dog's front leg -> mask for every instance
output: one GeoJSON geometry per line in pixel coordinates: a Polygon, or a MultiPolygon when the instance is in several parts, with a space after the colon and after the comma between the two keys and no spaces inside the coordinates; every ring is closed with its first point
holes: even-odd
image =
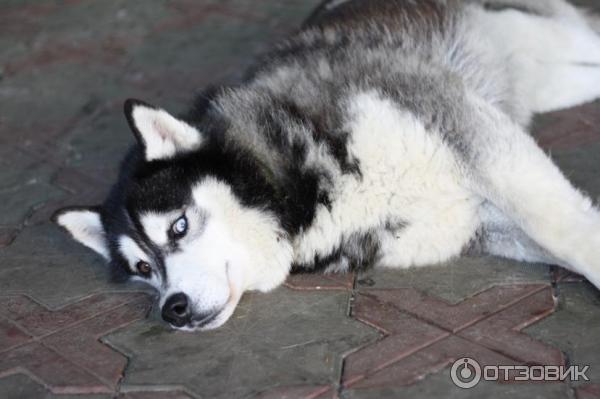
{"type": "Polygon", "coordinates": [[[588,278],[596,287],[600,288],[600,213],[589,198],[573,187],[558,168],[536,143],[531,136],[497,109],[477,97],[473,96],[468,100],[471,107],[472,123],[467,134],[468,150],[465,156],[473,171],[473,190],[496,206],[536,242],[565,265],[588,278]]]}

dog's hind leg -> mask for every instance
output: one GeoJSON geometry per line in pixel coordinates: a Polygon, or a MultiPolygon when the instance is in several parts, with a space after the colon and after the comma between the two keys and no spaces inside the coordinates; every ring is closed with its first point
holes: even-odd
{"type": "Polygon", "coordinates": [[[488,254],[517,260],[526,262],[547,264],[568,267],[564,262],[557,258],[537,243],[528,235],[512,220],[490,202],[486,201],[480,206],[479,213],[481,224],[480,228],[478,232],[467,249],[466,254],[473,255],[488,254]]]}
{"type": "Polygon", "coordinates": [[[600,289],[600,213],[591,200],[571,185],[558,168],[528,134],[507,116],[477,97],[468,95],[470,104],[471,125],[467,130],[469,149],[464,155],[467,162],[472,169],[472,190],[498,208],[536,243],[562,264],[583,275],[600,289]]]}

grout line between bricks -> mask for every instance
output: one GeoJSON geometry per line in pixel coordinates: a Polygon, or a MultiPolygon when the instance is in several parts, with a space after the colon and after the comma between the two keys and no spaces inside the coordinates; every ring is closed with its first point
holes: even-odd
{"type": "MultiPolygon", "coordinates": [[[[78,364],[77,362],[70,359],[65,358],[62,354],[52,347],[47,345],[42,341],[41,345],[55,353],[65,360],[77,366],[86,371],[96,378],[104,384],[108,386],[112,390],[112,382],[105,379],[94,371],[83,365],[78,364]]],[[[146,315],[142,316],[142,318],[130,320],[123,324],[115,327],[103,333],[101,337],[96,337],[95,341],[99,342],[100,344],[108,346],[105,342],[101,341],[102,336],[109,335],[110,334],[127,326],[140,320],[147,315],[146,311],[146,315]]],[[[121,305],[111,309],[111,311],[121,309],[119,308],[125,307],[135,301],[135,298],[121,305]]],[[[127,366],[129,358],[119,351],[115,351],[122,355],[126,358],[126,366],[127,366]]],[[[105,312],[92,318],[92,319],[103,315],[108,312],[105,312]]],[[[59,333],[57,332],[53,333],[48,336],[59,333]]]]}
{"type": "MultiPolygon", "coordinates": [[[[549,285],[543,284],[520,284],[523,285],[530,285],[536,288],[532,291],[509,302],[491,313],[480,316],[480,317],[452,330],[442,325],[438,325],[435,321],[425,318],[419,314],[396,307],[393,303],[388,303],[398,311],[402,313],[407,314],[427,324],[438,328],[455,335],[466,329],[487,319],[507,309],[549,287],[549,285]]],[[[479,294],[495,287],[501,287],[504,285],[495,285],[485,290],[477,293],[455,304],[449,304],[452,306],[456,306],[463,302],[475,297],[479,294]]],[[[360,294],[372,299],[377,300],[373,295],[364,294],[370,290],[365,290],[360,294]]],[[[372,324],[359,319],[356,319],[364,323],[374,327],[372,324]]],[[[386,291],[392,291],[396,289],[386,289],[386,291]]],[[[376,329],[382,330],[381,326],[376,329]]]]}
{"type": "MultiPolygon", "coordinates": [[[[401,361],[401,360],[427,348],[439,342],[452,336],[457,336],[458,333],[471,326],[479,323],[503,311],[516,305],[526,299],[548,288],[548,285],[541,284],[536,289],[526,295],[516,299],[499,309],[479,319],[476,322],[468,323],[453,332],[443,327],[418,317],[418,319],[428,324],[442,329],[445,334],[417,347],[412,350],[406,351],[381,365],[370,370],[368,372],[345,381],[341,381],[340,386],[341,388],[339,393],[360,381],[364,380],[369,375],[375,373],[401,361]]],[[[502,353],[496,349],[490,348],[487,345],[474,342],[469,339],[461,337],[470,343],[481,346],[497,353],[502,353]]],[[[415,315],[394,306],[399,311],[414,316],[415,315]]],[[[361,349],[346,354],[343,358],[343,362],[345,363],[347,356],[361,349]]],[[[368,325],[373,326],[369,324],[358,318],[354,318],[357,320],[368,325]]],[[[387,333],[381,340],[388,338],[391,334],[387,333]]],[[[504,354],[507,357],[516,361],[520,360],[504,354]]],[[[544,317],[551,313],[555,311],[553,310],[544,315],[544,317]]],[[[534,323],[542,318],[540,317],[530,324],[534,323]]],[[[465,299],[466,300],[477,295],[477,294],[465,299]]]]}
{"type": "MultiPolygon", "coordinates": [[[[138,298],[133,298],[126,302],[116,305],[98,313],[84,319],[79,320],[71,324],[69,324],[54,331],[38,336],[33,336],[28,333],[28,335],[32,336],[31,340],[22,344],[17,345],[1,351],[0,354],[5,353],[14,349],[22,347],[33,342],[39,342],[56,334],[61,333],[68,329],[76,327],[90,320],[94,319],[112,311],[127,305],[138,298]]],[[[26,294],[19,294],[26,297],[50,312],[54,312],[59,311],[67,307],[98,295],[104,294],[104,291],[86,296],[72,303],[59,308],[57,310],[53,310],[41,304],[26,294]]],[[[9,319],[21,329],[27,331],[27,330],[16,321],[9,319]]],[[[130,294],[129,292],[125,292],[126,294],[130,294]]],[[[136,293],[135,291],[131,293],[136,293]]]]}

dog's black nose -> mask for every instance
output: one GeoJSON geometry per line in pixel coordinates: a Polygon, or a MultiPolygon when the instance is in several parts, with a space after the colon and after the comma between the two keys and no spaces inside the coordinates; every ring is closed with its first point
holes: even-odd
{"type": "Polygon", "coordinates": [[[188,298],[184,293],[177,293],[170,296],[166,301],[162,309],[162,319],[176,327],[182,327],[188,323],[191,319],[191,313],[188,298]]]}

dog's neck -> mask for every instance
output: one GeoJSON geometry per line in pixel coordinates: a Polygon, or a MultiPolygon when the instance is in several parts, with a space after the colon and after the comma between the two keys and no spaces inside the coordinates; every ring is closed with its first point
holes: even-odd
{"type": "Polygon", "coordinates": [[[304,111],[289,99],[275,99],[271,96],[264,96],[255,90],[242,88],[228,90],[218,97],[213,104],[214,108],[225,121],[222,142],[226,150],[251,158],[252,167],[239,172],[255,178],[257,173],[269,189],[256,193],[264,203],[265,208],[273,211],[279,219],[290,240],[312,224],[318,206],[329,206],[328,192],[331,188],[333,174],[340,173],[330,167],[331,155],[318,153],[328,144],[323,142],[328,139],[318,131],[318,127],[304,111]]]}

